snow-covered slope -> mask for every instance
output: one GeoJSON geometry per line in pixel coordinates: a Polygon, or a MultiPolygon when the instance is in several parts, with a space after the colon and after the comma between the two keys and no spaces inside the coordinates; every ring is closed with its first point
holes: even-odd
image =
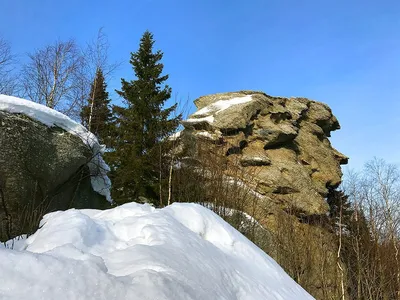
{"type": "Polygon", "coordinates": [[[0,248],[0,299],[74,299],[185,300],[236,300],[291,299],[300,300],[313,299],[283,271],[277,263],[214,213],[206,208],[195,204],[175,204],[162,209],[155,209],[148,205],[132,203],[105,211],[93,210],[70,210],[63,212],[56,212],[46,215],[41,223],[42,227],[26,240],[16,243],[14,249],[0,248]]]}
{"type": "Polygon", "coordinates": [[[102,155],[104,151],[104,146],[100,145],[95,135],[82,126],[63,114],[43,105],[30,101],[15,97],[0,94],[0,111],[19,114],[23,114],[41,123],[50,127],[58,126],[68,132],[77,136],[86,144],[93,153],[93,157],[88,164],[91,174],[91,181],[93,189],[100,194],[105,196],[108,201],[112,202],[110,194],[110,189],[111,183],[107,175],[109,168],[107,164],[103,161],[102,155]]]}

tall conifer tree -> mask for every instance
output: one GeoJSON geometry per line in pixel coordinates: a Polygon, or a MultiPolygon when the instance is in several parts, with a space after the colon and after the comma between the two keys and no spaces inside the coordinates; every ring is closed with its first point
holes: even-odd
{"type": "Polygon", "coordinates": [[[111,124],[112,116],[112,112],[110,108],[110,102],[109,95],[107,91],[107,87],[103,73],[101,69],[98,69],[94,80],[91,86],[91,89],[87,104],[82,108],[81,115],[82,124],[99,138],[101,142],[106,143],[104,144],[109,145],[110,128],[111,124]]]}
{"type": "Polygon", "coordinates": [[[166,169],[165,163],[169,163],[163,160],[164,155],[168,149],[166,141],[168,136],[175,131],[182,116],[171,117],[171,115],[176,109],[176,104],[166,109],[164,104],[171,96],[171,88],[165,83],[169,76],[162,74],[164,66],[161,62],[163,54],[160,50],[156,51],[153,50],[154,41],[152,32],[146,31],[141,38],[138,51],[131,54],[130,62],[133,68],[136,78],[130,81],[122,80],[121,90],[116,92],[124,99],[125,107],[113,106],[117,121],[115,128],[116,132],[114,151],[109,155],[113,181],[113,197],[115,201],[120,202],[136,201],[140,197],[145,197],[157,204],[159,197],[160,177],[161,171],[166,169]]]}

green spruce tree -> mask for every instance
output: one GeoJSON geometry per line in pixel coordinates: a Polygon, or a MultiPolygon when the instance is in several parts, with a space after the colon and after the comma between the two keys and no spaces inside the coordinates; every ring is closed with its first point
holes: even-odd
{"type": "Polygon", "coordinates": [[[112,112],[110,108],[110,102],[109,95],[107,91],[107,87],[103,73],[101,69],[98,69],[94,80],[91,86],[90,94],[88,99],[88,103],[82,108],[81,115],[81,119],[82,123],[86,128],[97,136],[102,143],[109,145],[109,141],[112,117],[112,112]]]}
{"type": "Polygon", "coordinates": [[[176,104],[166,109],[164,104],[171,96],[171,88],[165,83],[169,76],[162,74],[164,66],[161,62],[163,54],[160,50],[156,51],[153,50],[154,41],[152,33],[146,30],[141,39],[138,51],[131,54],[130,62],[136,78],[130,81],[122,80],[122,89],[116,92],[123,98],[125,103],[125,107],[115,106],[113,109],[116,115],[115,134],[113,152],[108,155],[112,171],[111,175],[113,180],[113,197],[115,201],[121,203],[133,201],[137,201],[142,197],[149,199],[155,204],[159,204],[161,180],[160,172],[164,172],[168,169],[166,155],[168,148],[167,137],[177,129],[181,116],[171,117],[172,113],[176,110],[176,104]]]}
{"type": "Polygon", "coordinates": [[[349,225],[351,217],[353,214],[353,210],[349,201],[348,196],[344,192],[332,187],[328,188],[327,202],[329,206],[329,217],[334,228],[338,225],[339,219],[341,219],[341,222],[345,227],[349,225]]]}

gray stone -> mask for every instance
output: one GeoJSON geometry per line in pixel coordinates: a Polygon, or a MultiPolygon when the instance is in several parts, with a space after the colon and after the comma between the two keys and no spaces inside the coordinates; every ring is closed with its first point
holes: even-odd
{"type": "Polygon", "coordinates": [[[35,230],[42,216],[46,213],[57,210],[64,210],[72,207],[79,208],[103,208],[109,206],[104,196],[93,191],[87,164],[93,153],[82,143],[81,139],[57,127],[50,128],[23,115],[0,112],[0,215],[0,240],[3,241],[24,233],[29,233],[35,230]]]}

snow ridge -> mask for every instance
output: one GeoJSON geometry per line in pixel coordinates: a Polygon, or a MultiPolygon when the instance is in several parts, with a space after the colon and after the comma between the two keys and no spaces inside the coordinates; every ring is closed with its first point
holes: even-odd
{"type": "Polygon", "coordinates": [[[169,300],[201,300],[208,299],[231,300],[281,300],[285,299],[308,300],[314,299],[288,276],[276,262],[221,218],[208,209],[197,204],[175,203],[163,209],[156,209],[147,204],[130,203],[108,210],[71,210],[47,214],[42,220],[40,229],[26,240],[18,242],[13,250],[0,247],[0,299],[17,299],[21,300],[36,299],[68,299],[169,300]]]}

